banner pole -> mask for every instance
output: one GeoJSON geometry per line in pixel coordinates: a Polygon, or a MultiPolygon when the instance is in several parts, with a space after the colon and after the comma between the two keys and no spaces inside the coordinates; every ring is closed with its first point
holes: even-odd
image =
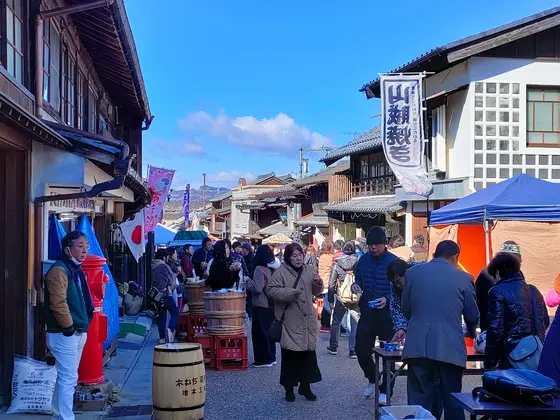
{"type": "MultiPolygon", "coordinates": [[[[428,134],[428,118],[427,95],[426,89],[427,87],[427,73],[423,71],[423,93],[423,108],[424,134],[424,151],[426,166],[426,173],[429,175],[428,149],[427,147],[429,143],[428,134]]],[[[430,216],[430,208],[429,210],[430,197],[430,193],[426,198],[426,221],[427,225],[426,229],[427,235],[427,241],[428,251],[430,248],[430,236],[428,232],[430,216]]]]}

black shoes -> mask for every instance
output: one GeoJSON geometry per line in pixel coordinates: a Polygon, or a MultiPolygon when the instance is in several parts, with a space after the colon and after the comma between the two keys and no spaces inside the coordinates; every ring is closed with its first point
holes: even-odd
{"type": "Polygon", "coordinates": [[[286,390],[285,397],[286,401],[291,402],[295,402],[295,396],[293,388],[290,389],[286,388],[286,390]]]}
{"type": "Polygon", "coordinates": [[[304,396],[307,400],[311,401],[315,401],[317,400],[317,396],[314,394],[312,392],[309,386],[310,385],[304,386],[300,385],[299,389],[298,390],[298,394],[304,396]]]}

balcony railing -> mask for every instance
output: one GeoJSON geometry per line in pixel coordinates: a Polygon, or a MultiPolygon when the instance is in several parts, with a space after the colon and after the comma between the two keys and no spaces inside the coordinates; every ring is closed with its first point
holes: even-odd
{"type": "Polygon", "coordinates": [[[393,175],[389,175],[389,176],[363,180],[354,180],[352,183],[352,196],[362,196],[377,195],[394,194],[394,186],[396,183],[395,177],[393,175]]]}

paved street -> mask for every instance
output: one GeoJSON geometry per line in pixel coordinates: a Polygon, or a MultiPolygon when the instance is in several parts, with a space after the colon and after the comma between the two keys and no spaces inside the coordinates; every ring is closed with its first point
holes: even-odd
{"type": "MultiPolygon", "coordinates": [[[[318,397],[317,402],[309,402],[298,396],[295,403],[288,403],[283,398],[283,390],[279,384],[280,364],[272,368],[255,369],[250,367],[247,371],[227,372],[207,371],[207,394],[205,420],[216,420],[223,419],[226,413],[228,420],[244,420],[255,419],[284,420],[288,418],[301,418],[317,420],[337,418],[342,419],[366,419],[373,418],[373,400],[366,400],[361,397],[365,381],[357,361],[347,358],[347,337],[341,337],[341,348],[337,356],[329,355],[326,350],[329,334],[321,331],[317,354],[323,381],[312,386],[318,397]]],[[[152,417],[144,412],[151,407],[151,376],[153,348],[157,341],[157,329],[153,327],[144,347],[138,352],[127,350],[119,350],[117,356],[105,370],[105,375],[116,383],[124,385],[120,395],[121,401],[115,405],[110,417],[134,420],[148,420],[152,417]],[[133,410],[144,410],[142,415],[132,414],[133,410]]],[[[406,404],[406,379],[400,376],[397,380],[393,404],[398,405],[406,404]]],[[[481,381],[476,377],[464,377],[464,391],[469,391],[481,381]]],[[[103,413],[85,413],[77,416],[78,420],[95,420],[103,418],[103,413]]],[[[45,416],[5,416],[9,418],[30,420],[45,418],[45,416]]],[[[252,350],[248,355],[252,363],[252,350]]]]}

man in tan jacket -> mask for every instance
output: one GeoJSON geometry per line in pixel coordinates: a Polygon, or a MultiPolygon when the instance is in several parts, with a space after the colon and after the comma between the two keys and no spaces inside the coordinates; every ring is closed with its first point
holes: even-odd
{"type": "Polygon", "coordinates": [[[87,256],[89,248],[88,241],[84,234],[78,231],[74,231],[67,234],[62,241],[62,254],[60,258],[49,270],[45,277],[45,314],[47,329],[47,345],[56,360],[57,378],[52,402],[53,419],[62,420],[74,420],[73,407],[74,393],[78,380],[78,368],[84,346],[86,342],[88,326],[93,316],[93,305],[86,278],[81,266],[87,256]]]}

